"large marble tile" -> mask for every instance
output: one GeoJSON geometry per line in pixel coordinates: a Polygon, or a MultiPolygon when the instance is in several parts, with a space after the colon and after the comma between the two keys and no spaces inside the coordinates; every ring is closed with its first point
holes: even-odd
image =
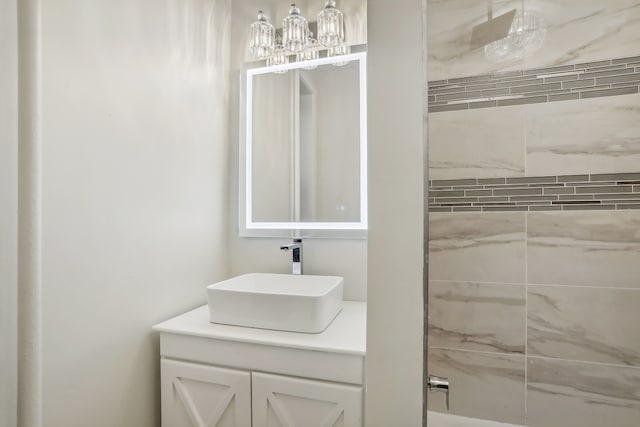
{"type": "Polygon", "coordinates": [[[433,347],[442,347],[452,349],[474,350],[505,353],[525,353],[525,286],[520,285],[467,283],[461,282],[446,282],[430,281],[429,286],[429,345],[433,347]]]}
{"type": "Polygon", "coordinates": [[[570,101],[525,106],[527,155],[526,172],[528,176],[547,175],[623,172],[636,172],[640,170],[640,95],[625,95],[595,99],[570,101]]]}
{"type": "Polygon", "coordinates": [[[638,26],[640,19],[640,3],[636,0],[617,0],[613,1],[591,0],[524,0],[525,10],[536,12],[544,21],[546,26],[546,36],[543,46],[525,59],[525,68],[532,68],[595,61],[603,59],[634,56],[639,53],[640,37],[638,26]]]}
{"type": "Polygon", "coordinates": [[[528,284],[582,285],[587,286],[640,288],[640,211],[601,211],[543,212],[529,213],[527,229],[528,284]]]}
{"type": "MultiPolygon", "coordinates": [[[[450,413],[467,417],[493,420],[518,424],[523,424],[525,415],[525,357],[521,355],[507,355],[436,349],[430,349],[428,357],[429,370],[431,374],[447,377],[450,381],[450,399],[451,408],[450,413]]],[[[441,412],[446,411],[444,395],[431,393],[427,396],[429,409],[441,412]]]]}
{"type": "Polygon", "coordinates": [[[527,407],[528,425],[534,427],[637,427],[640,422],[640,369],[634,368],[547,359],[528,358],[527,407]]]}
{"type": "Polygon", "coordinates": [[[640,311],[640,290],[545,286],[530,286],[528,288],[527,306],[528,326],[528,354],[567,359],[636,366],[640,366],[640,323],[637,318],[640,311]]]}
{"type": "Polygon", "coordinates": [[[428,0],[427,7],[428,77],[430,81],[482,74],[499,71],[522,69],[524,62],[520,60],[508,63],[498,63],[490,61],[485,57],[484,47],[472,47],[472,30],[474,26],[488,21],[488,5],[492,6],[494,18],[520,6],[523,1],[496,1],[480,2],[476,0],[428,0]]]}
{"type": "Polygon", "coordinates": [[[429,215],[429,279],[436,280],[511,283],[525,283],[525,212],[491,213],[433,213],[429,215]]]}
{"type": "Polygon", "coordinates": [[[481,178],[523,176],[525,167],[524,116],[524,107],[517,106],[463,111],[443,112],[429,115],[429,169],[430,179],[481,178]]]}
{"type": "Polygon", "coordinates": [[[640,32],[636,29],[640,18],[640,4],[635,0],[619,0],[606,2],[599,0],[507,0],[503,1],[451,0],[428,0],[427,8],[428,30],[428,80],[438,80],[483,74],[494,72],[537,68],[637,55],[640,42],[640,32]],[[494,18],[512,9],[534,12],[542,22],[546,33],[539,49],[526,49],[526,58],[504,62],[495,62],[488,59],[484,52],[484,47],[472,47],[472,33],[474,26],[487,21],[490,7],[494,18]]]}

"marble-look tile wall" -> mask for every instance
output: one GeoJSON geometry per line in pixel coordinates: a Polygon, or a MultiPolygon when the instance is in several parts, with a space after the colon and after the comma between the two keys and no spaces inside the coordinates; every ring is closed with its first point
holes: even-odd
{"type": "MultiPolygon", "coordinates": [[[[429,373],[450,377],[452,390],[452,412],[461,415],[534,426],[555,427],[567,426],[600,427],[605,419],[614,420],[612,426],[636,427],[640,413],[640,211],[562,211],[558,212],[526,212],[430,213],[429,373]]],[[[444,411],[443,401],[434,395],[429,398],[430,409],[444,411]]]]}
{"type": "MultiPolygon", "coordinates": [[[[529,213],[527,220],[527,282],[533,284],[572,286],[591,286],[601,288],[624,288],[640,290],[640,212],[636,211],[584,211],[582,212],[543,212],[529,213]]],[[[637,334],[633,338],[640,338],[640,328],[637,334]]],[[[640,327],[640,317],[636,318],[640,327]]]]}
{"type": "Polygon", "coordinates": [[[613,1],[589,0],[428,0],[427,7],[428,26],[428,80],[440,80],[505,71],[537,68],[602,60],[608,58],[628,57],[637,55],[640,44],[640,32],[637,27],[640,16],[640,3],[636,0],[617,0],[613,1]],[[475,26],[488,21],[490,14],[495,17],[514,9],[535,13],[542,21],[547,30],[541,48],[535,51],[528,50],[526,57],[506,62],[493,62],[487,57],[483,46],[475,47],[472,43],[472,33],[475,26]]]}
{"type": "MultiPolygon", "coordinates": [[[[451,386],[450,412],[457,415],[470,416],[475,418],[492,419],[520,425],[525,422],[525,377],[526,371],[525,356],[516,354],[488,353],[436,348],[430,348],[428,358],[428,365],[431,373],[444,373],[448,376],[451,386]]],[[[429,409],[441,412],[446,411],[445,401],[432,395],[428,397],[429,409]]]]}
{"type": "Polygon", "coordinates": [[[525,231],[525,213],[500,213],[479,216],[472,213],[453,215],[442,213],[432,213],[429,217],[429,259],[430,263],[429,280],[466,281],[476,281],[488,283],[510,283],[523,284],[525,280],[525,231]]]}
{"type": "Polygon", "coordinates": [[[638,427],[640,410],[640,368],[562,360],[529,357],[527,364],[527,425],[534,427],[588,427],[593,426],[638,427]]]}
{"type": "Polygon", "coordinates": [[[515,284],[462,282],[432,280],[429,287],[430,317],[429,342],[432,347],[510,354],[524,354],[526,342],[525,304],[526,296],[525,286],[515,284]],[[468,310],[470,301],[473,303],[473,310],[468,310]],[[459,316],[463,312],[466,316],[459,316]]]}
{"type": "Polygon", "coordinates": [[[621,96],[526,106],[522,128],[525,134],[526,146],[527,175],[532,176],[554,174],[556,170],[563,174],[639,172],[640,168],[640,95],[624,95],[621,96]]]}
{"type": "Polygon", "coordinates": [[[440,112],[429,115],[429,173],[432,180],[467,178],[480,178],[534,176],[640,172],[640,95],[622,95],[612,97],[567,101],[552,103],[473,110],[440,112]]]}
{"type": "Polygon", "coordinates": [[[429,175],[432,180],[463,178],[487,178],[525,176],[525,136],[523,129],[525,114],[524,107],[501,108],[501,115],[492,109],[469,110],[464,112],[452,111],[429,115],[429,138],[444,142],[429,145],[429,175]]]}
{"type": "MultiPolygon", "coordinates": [[[[505,192],[520,188],[525,179],[556,177],[557,196],[548,181],[526,184],[532,188],[550,186],[540,197],[558,197],[557,202],[586,197],[582,183],[569,190],[558,177],[582,175],[584,186],[593,185],[603,203],[615,195],[600,194],[590,177],[603,178],[610,174],[636,174],[640,172],[640,95],[635,94],[548,103],[429,113],[429,171],[431,181],[458,180],[455,186],[436,191],[459,191],[451,197],[470,197],[470,207],[447,208],[448,195],[431,193],[432,201],[440,200],[443,206],[429,213],[429,372],[451,378],[451,412],[461,415],[539,427],[636,427],[640,418],[640,210],[575,210],[491,212],[493,208],[472,206],[484,197],[505,197],[510,210],[521,210],[519,196],[494,193],[494,187],[478,189],[477,185],[505,184],[505,192]]],[[[552,0],[528,0],[479,2],[475,0],[428,0],[429,81],[636,56],[640,55],[640,1],[552,0]],[[495,16],[516,7],[534,11],[545,19],[548,34],[542,49],[519,61],[497,64],[487,60],[482,49],[470,49],[472,26],[487,20],[488,4],[495,16]]],[[[430,409],[445,411],[442,395],[429,395],[430,409]]],[[[633,195],[615,194],[621,206],[633,195]]],[[[532,202],[531,206],[549,202],[541,199],[532,202]]]]}

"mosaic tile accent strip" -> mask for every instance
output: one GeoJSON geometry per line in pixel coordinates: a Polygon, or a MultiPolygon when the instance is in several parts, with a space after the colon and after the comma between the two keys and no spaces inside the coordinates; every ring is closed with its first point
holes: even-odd
{"type": "Polygon", "coordinates": [[[430,180],[428,198],[430,212],[497,212],[520,211],[555,211],[640,209],[640,173],[618,173],[611,174],[572,175],[476,179],[430,180]]]}
{"type": "Polygon", "coordinates": [[[434,81],[428,82],[428,95],[429,113],[539,103],[591,98],[598,97],[640,93],[640,56],[636,56],[585,63],[483,75],[434,81]]]}

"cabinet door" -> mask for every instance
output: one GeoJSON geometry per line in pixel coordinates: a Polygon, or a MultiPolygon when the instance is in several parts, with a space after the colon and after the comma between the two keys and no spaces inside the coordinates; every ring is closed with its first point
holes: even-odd
{"type": "Polygon", "coordinates": [[[251,427],[251,377],[249,372],[226,369],[204,365],[161,359],[162,427],[251,427]]]}
{"type": "Polygon", "coordinates": [[[362,388],[353,386],[259,373],[252,373],[252,391],[253,427],[362,427],[362,388]]]}

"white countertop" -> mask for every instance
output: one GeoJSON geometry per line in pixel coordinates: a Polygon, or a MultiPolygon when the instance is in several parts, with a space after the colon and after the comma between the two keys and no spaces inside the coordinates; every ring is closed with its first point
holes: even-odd
{"type": "Polygon", "coordinates": [[[153,330],[158,332],[240,342],[318,351],[358,355],[366,355],[366,303],[360,302],[344,301],[342,310],[326,330],[318,334],[296,333],[209,323],[209,308],[205,305],[154,326],[153,330]]]}

